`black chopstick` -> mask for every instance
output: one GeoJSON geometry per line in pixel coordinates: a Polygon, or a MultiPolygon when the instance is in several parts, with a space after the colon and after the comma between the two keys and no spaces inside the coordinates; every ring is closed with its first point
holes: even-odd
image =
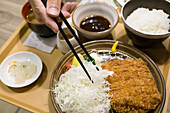
{"type": "MultiPolygon", "coordinates": [[[[64,22],[71,32],[79,44],[80,46],[83,50],[94,66],[95,65],[97,65],[95,63],[91,56],[89,54],[83,45],[80,41],[79,39],[70,25],[60,10],[59,16],[64,22]]],[[[46,2],[48,1],[44,0],[41,0],[45,7],[46,7],[46,2]]],[[[57,21],[58,23],[57,19],[55,19],[53,18],[55,22],[57,21]]],[[[96,66],[96,68],[99,72],[99,68],[96,66]]],[[[58,24],[57,24],[58,26],[60,25],[58,24]]]]}
{"type": "MultiPolygon", "coordinates": [[[[70,48],[74,54],[80,64],[87,75],[90,80],[90,82],[91,80],[93,84],[94,83],[89,74],[85,67],[81,61],[79,57],[74,49],[74,48],[67,37],[63,30],[61,26],[57,20],[58,19],[54,18],[53,19],[57,24],[60,31],[67,43],[70,48]]],[[[60,11],[60,13],[61,13],[61,12],[60,11]]]]}
{"type": "MultiPolygon", "coordinates": [[[[74,49],[74,48],[67,37],[58,21],[57,20],[57,19],[53,17],[52,19],[55,21],[58,26],[58,27],[60,31],[67,43],[70,48],[74,54],[80,64],[85,72],[92,83],[94,83],[85,67],[81,61],[79,57],[74,49]]],[[[95,64],[95,63],[91,57],[88,53],[87,51],[80,41],[72,28],[65,18],[61,11],[60,12],[59,17],[62,19],[71,32],[79,44],[80,46],[84,51],[89,58],[93,64],[94,66],[95,64]]],[[[46,7],[46,0],[41,0],[45,7],[46,7]]],[[[99,70],[97,66],[96,68],[98,70],[99,70]]]]}
{"type": "MultiPolygon", "coordinates": [[[[62,19],[71,32],[79,44],[80,46],[83,50],[87,56],[87,58],[88,56],[93,65],[96,65],[94,61],[87,51],[83,45],[80,41],[77,35],[76,35],[74,31],[64,16],[60,10],[59,18],[60,17],[62,19]]],[[[97,67],[96,68],[99,72],[99,68],[97,67]]]]}

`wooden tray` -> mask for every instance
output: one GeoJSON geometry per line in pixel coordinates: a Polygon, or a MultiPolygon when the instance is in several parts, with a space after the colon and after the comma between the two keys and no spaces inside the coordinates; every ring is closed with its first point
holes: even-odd
{"type": "MultiPolygon", "coordinates": [[[[18,28],[14,33],[8,40],[0,50],[0,63],[8,56],[16,52],[21,51],[30,51],[36,54],[42,59],[43,63],[43,71],[41,75],[37,81],[30,85],[23,88],[12,88],[8,87],[5,85],[0,81],[0,99],[1,99],[8,102],[32,112],[50,113],[54,113],[56,112],[52,104],[49,92],[50,87],[49,86],[51,76],[54,68],[57,63],[63,55],[56,47],[51,54],[49,54],[33,48],[25,46],[22,44],[27,38],[31,32],[31,31],[28,27],[25,21],[18,27],[18,28]]],[[[163,112],[166,113],[167,111],[168,102],[169,98],[169,92],[170,76],[169,78],[170,72],[170,68],[169,70],[170,64],[170,38],[169,38],[163,42],[163,44],[158,47],[154,48],[144,49],[138,48],[140,49],[146,53],[153,59],[160,69],[164,77],[166,83],[167,89],[167,96],[165,105],[164,110],[163,112]]],[[[118,24],[116,27],[112,32],[112,33],[109,37],[110,39],[114,39],[127,43],[132,44],[125,32],[123,24],[120,20],[118,24]]]]}

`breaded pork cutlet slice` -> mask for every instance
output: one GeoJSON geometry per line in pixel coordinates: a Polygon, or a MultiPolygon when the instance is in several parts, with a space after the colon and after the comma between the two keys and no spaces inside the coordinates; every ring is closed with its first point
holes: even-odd
{"type": "Polygon", "coordinates": [[[130,87],[143,86],[155,86],[156,84],[154,80],[152,79],[142,78],[138,79],[140,78],[134,78],[136,79],[131,79],[127,80],[114,82],[114,83],[110,85],[110,87],[111,91],[115,91],[130,87]]]}
{"type": "Polygon", "coordinates": [[[114,59],[113,59],[108,62],[106,62],[106,63],[102,65],[102,69],[106,69],[110,71],[114,71],[114,72],[113,76],[110,76],[110,79],[112,79],[112,83],[113,82],[124,80],[127,80],[133,78],[144,78],[153,79],[152,74],[151,74],[149,69],[148,68],[146,63],[141,59],[140,58],[135,60],[134,59],[126,58],[125,60],[121,60],[117,58],[116,58],[114,59]]]}
{"type": "Polygon", "coordinates": [[[154,79],[147,65],[142,59],[138,59],[134,60],[135,59],[126,58],[125,60],[121,60],[116,58],[102,65],[102,69],[107,69],[111,71],[114,71],[114,74],[107,77],[106,80],[111,84],[110,86],[111,90],[109,94],[111,95],[111,103],[110,103],[112,107],[116,112],[125,113],[145,113],[151,110],[156,108],[156,106],[160,103],[161,97],[161,96],[158,90],[154,79]]]}
{"type": "Polygon", "coordinates": [[[156,87],[152,86],[138,86],[134,87],[130,87],[115,91],[111,91],[110,94],[111,95],[113,95],[111,101],[111,105],[113,109],[117,112],[126,113],[134,112],[135,111],[137,113],[145,113],[151,110],[156,108],[156,107],[159,103],[161,99],[159,92],[156,87]]]}

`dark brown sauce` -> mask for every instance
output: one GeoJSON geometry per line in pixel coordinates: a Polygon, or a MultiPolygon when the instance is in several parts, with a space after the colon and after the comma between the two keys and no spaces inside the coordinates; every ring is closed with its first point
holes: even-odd
{"type": "Polygon", "coordinates": [[[111,26],[111,25],[107,18],[97,15],[90,15],[92,16],[88,16],[83,19],[80,23],[80,28],[81,28],[88,31],[94,32],[98,32],[106,30],[110,28],[111,26]]]}

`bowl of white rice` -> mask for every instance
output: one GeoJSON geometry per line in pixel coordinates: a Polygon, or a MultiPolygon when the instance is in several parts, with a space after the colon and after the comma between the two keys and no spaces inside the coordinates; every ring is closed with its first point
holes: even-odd
{"type": "Polygon", "coordinates": [[[128,2],[122,7],[121,14],[121,16],[128,36],[132,41],[134,45],[144,47],[149,47],[160,44],[161,43],[170,36],[170,3],[166,1],[162,0],[132,0],[128,2]]]}

